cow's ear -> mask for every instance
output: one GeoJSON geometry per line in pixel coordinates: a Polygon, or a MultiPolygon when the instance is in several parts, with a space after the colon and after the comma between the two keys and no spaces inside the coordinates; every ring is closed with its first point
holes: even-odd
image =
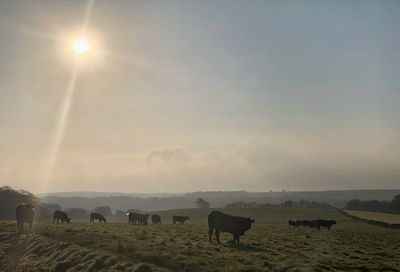
{"type": "Polygon", "coordinates": [[[254,223],[256,221],[253,219],[252,218],[251,223],[254,223]]]}

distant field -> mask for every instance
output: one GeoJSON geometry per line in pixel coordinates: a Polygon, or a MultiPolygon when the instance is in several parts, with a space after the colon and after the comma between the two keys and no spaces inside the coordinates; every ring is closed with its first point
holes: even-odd
{"type": "Polygon", "coordinates": [[[259,209],[219,209],[228,213],[249,216],[256,220],[254,227],[243,236],[239,247],[230,244],[231,234],[222,234],[222,245],[208,242],[206,217],[211,210],[191,209],[158,212],[162,217],[163,225],[134,226],[123,223],[94,224],[83,222],[60,225],[49,223],[36,223],[32,236],[24,235],[18,240],[15,231],[15,222],[0,221],[0,271],[170,271],[338,271],[400,271],[400,231],[382,228],[355,221],[344,216],[332,209],[305,209],[272,207],[259,209]],[[290,228],[287,224],[287,219],[317,219],[315,218],[334,219],[339,223],[331,231],[303,228],[290,228]],[[191,220],[186,225],[171,225],[172,214],[190,216],[191,220]]]}
{"type": "Polygon", "coordinates": [[[345,210],[348,214],[356,216],[362,218],[370,219],[371,220],[375,220],[392,224],[400,224],[400,215],[394,214],[381,213],[377,212],[357,211],[349,210],[345,210]]]}

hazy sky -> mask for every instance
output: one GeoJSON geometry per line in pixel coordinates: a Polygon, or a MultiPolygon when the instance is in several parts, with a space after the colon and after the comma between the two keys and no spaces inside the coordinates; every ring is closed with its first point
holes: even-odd
{"type": "Polygon", "coordinates": [[[369,188],[400,188],[400,1],[210,1],[167,0],[151,1],[94,1],[87,33],[98,50],[80,69],[56,163],[49,183],[44,189],[40,184],[69,80],[75,56],[70,49],[71,38],[82,26],[87,1],[6,0],[0,2],[0,164],[0,183],[35,191],[70,191],[75,190],[149,192],[181,192],[199,190],[303,190],[369,188]]]}

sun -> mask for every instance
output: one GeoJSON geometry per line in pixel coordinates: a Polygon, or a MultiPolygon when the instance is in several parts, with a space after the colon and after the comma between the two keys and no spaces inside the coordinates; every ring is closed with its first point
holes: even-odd
{"type": "Polygon", "coordinates": [[[90,44],[87,39],[83,38],[78,38],[80,39],[75,39],[72,44],[73,49],[76,53],[81,54],[83,54],[89,51],[90,49],[90,44]]]}

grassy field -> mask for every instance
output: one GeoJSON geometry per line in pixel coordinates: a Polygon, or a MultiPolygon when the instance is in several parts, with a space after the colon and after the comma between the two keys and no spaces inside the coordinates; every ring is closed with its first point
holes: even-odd
{"type": "Polygon", "coordinates": [[[230,242],[232,238],[230,234],[222,234],[222,244],[208,243],[206,218],[210,210],[191,209],[159,212],[163,221],[163,225],[129,225],[125,223],[94,224],[83,222],[76,222],[69,225],[57,225],[50,223],[35,223],[33,234],[17,237],[15,233],[15,223],[10,221],[0,222],[0,271],[159,271],[316,271],[400,271],[400,231],[381,228],[354,221],[330,209],[301,209],[272,207],[260,209],[220,209],[228,213],[249,216],[256,220],[254,227],[243,236],[238,247],[230,242]],[[287,224],[287,219],[317,219],[336,219],[339,224],[334,226],[332,231],[303,228],[290,228],[287,224]],[[186,225],[171,225],[172,214],[190,216],[191,220],[186,225]]]}
{"type": "Polygon", "coordinates": [[[377,212],[357,211],[349,210],[345,210],[348,214],[356,216],[362,218],[370,219],[371,220],[375,220],[392,224],[400,224],[400,215],[394,214],[381,213],[377,212]]]}

